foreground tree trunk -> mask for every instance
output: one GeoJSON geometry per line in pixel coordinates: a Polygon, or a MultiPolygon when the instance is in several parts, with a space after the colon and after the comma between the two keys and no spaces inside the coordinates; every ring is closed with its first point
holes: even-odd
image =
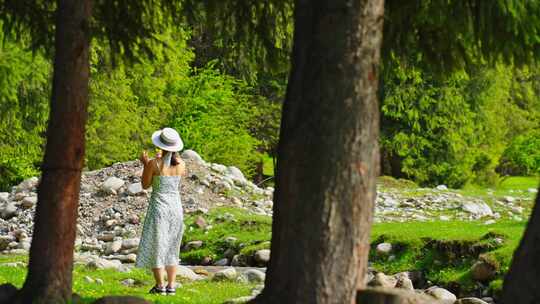
{"type": "Polygon", "coordinates": [[[313,1],[297,0],[295,8],[295,35],[291,73],[284,105],[278,154],[277,174],[270,264],[264,291],[254,302],[259,303],[353,303],[357,288],[363,287],[367,263],[373,207],[376,192],[375,183],[379,163],[378,146],[379,117],[377,95],[378,78],[377,73],[382,35],[384,0],[323,0],[313,1]]]}
{"type": "Polygon", "coordinates": [[[78,206],[81,172],[84,160],[85,126],[87,115],[89,68],[89,38],[90,0],[59,0],[56,16],[55,52],[53,85],[50,116],[47,133],[47,141],[42,171],[42,176],[38,191],[38,200],[27,277],[19,296],[23,303],[65,303],[71,300],[73,254],[78,206]]]}
{"type": "Polygon", "coordinates": [[[507,304],[525,304],[540,303],[540,210],[540,193],[536,198],[536,202],[524,235],[517,249],[514,254],[510,269],[504,280],[502,303],[507,304]]]}

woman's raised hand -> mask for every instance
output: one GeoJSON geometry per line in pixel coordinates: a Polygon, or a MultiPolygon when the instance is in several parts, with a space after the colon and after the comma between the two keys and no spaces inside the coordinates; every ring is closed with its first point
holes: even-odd
{"type": "Polygon", "coordinates": [[[145,165],[147,165],[149,161],[148,154],[146,150],[143,150],[143,151],[140,157],[140,161],[145,165]]]}

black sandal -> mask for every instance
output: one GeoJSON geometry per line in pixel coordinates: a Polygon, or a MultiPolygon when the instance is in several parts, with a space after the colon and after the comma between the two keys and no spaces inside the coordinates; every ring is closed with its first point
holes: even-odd
{"type": "Polygon", "coordinates": [[[167,292],[166,288],[162,287],[161,288],[156,286],[154,286],[149,292],[149,294],[155,294],[166,295],[167,293],[167,292]]]}
{"type": "Polygon", "coordinates": [[[167,287],[166,290],[166,294],[169,295],[173,295],[177,294],[175,292],[176,289],[173,287],[167,287]]]}

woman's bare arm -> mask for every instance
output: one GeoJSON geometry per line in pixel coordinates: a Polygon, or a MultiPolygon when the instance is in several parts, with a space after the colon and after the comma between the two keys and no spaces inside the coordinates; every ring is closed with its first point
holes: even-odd
{"type": "Polygon", "coordinates": [[[152,178],[154,174],[154,170],[156,166],[156,161],[157,160],[153,159],[145,163],[141,180],[141,182],[143,189],[147,189],[151,186],[152,182],[152,178]]]}

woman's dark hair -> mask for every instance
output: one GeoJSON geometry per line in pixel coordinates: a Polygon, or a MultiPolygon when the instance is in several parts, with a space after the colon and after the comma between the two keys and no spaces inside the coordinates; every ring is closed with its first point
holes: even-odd
{"type": "Polygon", "coordinates": [[[172,152],[171,159],[171,166],[175,166],[179,164],[179,163],[176,157],[176,152],[172,152]]]}

